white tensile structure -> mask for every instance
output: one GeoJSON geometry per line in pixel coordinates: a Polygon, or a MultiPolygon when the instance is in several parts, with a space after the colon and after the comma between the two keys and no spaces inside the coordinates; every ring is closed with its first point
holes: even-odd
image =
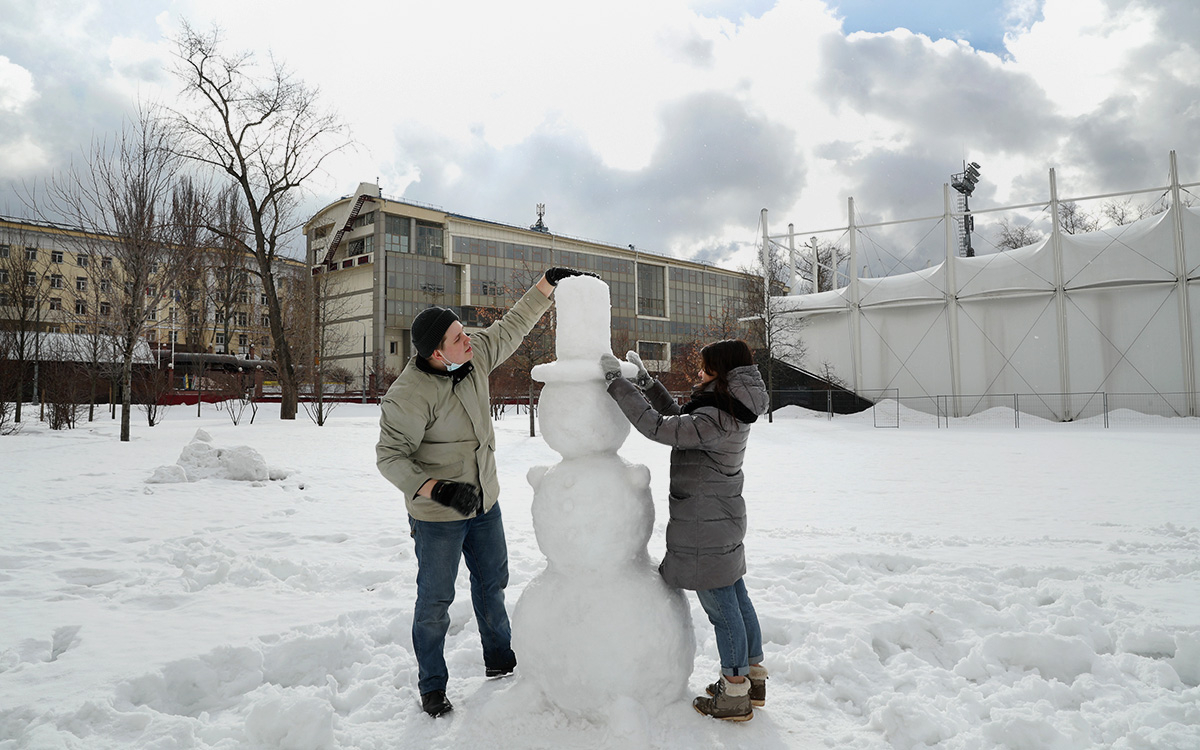
{"type": "MultiPolygon", "coordinates": [[[[932,268],[881,278],[860,278],[852,272],[846,286],[831,291],[771,298],[772,314],[802,318],[801,334],[810,352],[826,363],[855,391],[871,398],[889,390],[901,398],[916,397],[911,405],[962,417],[995,404],[987,397],[1023,393],[1038,401],[1048,418],[1066,421],[1083,416],[1079,394],[1150,394],[1171,404],[1175,414],[1197,416],[1196,332],[1200,329],[1200,210],[1183,206],[1181,185],[1172,151],[1170,185],[1158,189],[1170,197],[1167,211],[1133,223],[1084,234],[1064,234],[1055,220],[1050,236],[1037,244],[987,255],[958,258],[950,193],[945,189],[946,261],[932,268]]],[[[1054,170],[1050,170],[1051,216],[1058,216],[1058,200],[1054,170]]],[[[851,198],[850,269],[858,269],[851,198]]],[[[779,238],[768,235],[764,213],[764,243],[779,238]]]]}

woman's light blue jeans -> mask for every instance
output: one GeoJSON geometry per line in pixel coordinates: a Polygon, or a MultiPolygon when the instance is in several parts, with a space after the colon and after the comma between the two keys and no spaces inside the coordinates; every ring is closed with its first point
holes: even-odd
{"type": "Polygon", "coordinates": [[[743,676],[749,674],[749,665],[762,663],[763,657],[762,636],[758,619],[742,578],[735,583],[725,587],[696,591],[700,603],[714,627],[722,674],[728,676],[743,676]]]}

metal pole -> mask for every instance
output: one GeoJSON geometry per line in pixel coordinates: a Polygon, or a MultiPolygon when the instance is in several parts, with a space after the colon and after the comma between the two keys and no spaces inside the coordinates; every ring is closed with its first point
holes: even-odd
{"type": "Polygon", "coordinates": [[[1188,416],[1197,416],[1196,390],[1197,390],[1191,321],[1187,263],[1183,238],[1182,209],[1176,152],[1172,150],[1170,154],[1171,211],[1177,269],[1177,293],[1179,297],[1179,307],[1181,327],[1181,352],[1183,368],[1183,378],[1187,411],[1188,416]]]}
{"type": "Polygon", "coordinates": [[[950,384],[953,401],[954,415],[959,417],[961,411],[959,398],[961,390],[957,293],[956,261],[957,257],[952,210],[952,202],[949,185],[944,183],[943,190],[944,194],[945,256],[944,292],[946,304],[950,384]]]}
{"type": "Polygon", "coordinates": [[[362,361],[362,403],[366,403],[367,382],[366,365],[366,347],[367,343],[366,328],[365,324],[363,324],[364,331],[363,338],[362,361]]]}
{"type": "MultiPolygon", "coordinates": [[[[849,299],[851,319],[853,374],[852,390],[857,393],[863,386],[863,377],[860,293],[857,270],[857,229],[855,224],[854,207],[854,200],[851,196],[848,200],[849,263],[849,299]]],[[[836,280],[836,264],[831,262],[835,269],[834,276],[836,280]]]]}
{"type": "Polygon", "coordinates": [[[1073,417],[1070,406],[1070,386],[1068,332],[1066,317],[1066,300],[1062,248],[1061,228],[1059,221],[1059,208],[1055,169],[1051,168],[1049,174],[1050,182],[1052,226],[1051,243],[1054,262],[1055,280],[1055,295],[1057,312],[1061,402],[1062,408],[1060,419],[1064,421],[1071,421],[1073,417]]]}
{"type": "Polygon", "coordinates": [[[788,277],[789,293],[795,293],[795,285],[796,267],[794,224],[789,223],[788,228],[789,262],[789,270],[788,277]]]}
{"type": "MultiPolygon", "coordinates": [[[[820,269],[818,244],[816,236],[810,238],[812,253],[812,267],[813,271],[812,288],[812,292],[816,293],[820,291],[819,278],[819,267],[820,269]]],[[[834,262],[831,256],[831,264],[834,262]]]]}

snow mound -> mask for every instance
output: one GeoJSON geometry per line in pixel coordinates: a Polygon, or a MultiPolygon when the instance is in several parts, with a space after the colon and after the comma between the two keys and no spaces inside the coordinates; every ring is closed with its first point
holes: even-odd
{"type": "Polygon", "coordinates": [[[157,467],[146,481],[151,484],[195,482],[207,479],[222,479],[255,482],[285,479],[289,471],[275,467],[269,467],[261,454],[250,446],[219,447],[213,444],[211,435],[201,428],[196,433],[191,442],[184,447],[176,464],[157,467]]]}

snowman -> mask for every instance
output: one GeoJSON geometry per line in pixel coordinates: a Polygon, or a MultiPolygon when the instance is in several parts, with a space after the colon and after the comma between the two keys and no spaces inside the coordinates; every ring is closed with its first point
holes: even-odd
{"type": "Polygon", "coordinates": [[[606,391],[604,375],[598,364],[601,353],[611,352],[609,286],[598,278],[582,276],[563,279],[557,286],[556,362],[534,367],[531,376],[544,383],[537,415],[544,439],[563,458],[557,465],[532,467],[527,477],[534,490],[532,513],[537,544],[547,560],[546,566],[526,587],[513,611],[513,646],[521,661],[521,681],[532,681],[547,702],[569,714],[599,721],[635,704],[650,716],[685,697],[695,650],[690,611],[683,593],[664,584],[646,549],[655,522],[647,467],[624,461],[617,453],[630,432],[630,425],[606,391]]]}

